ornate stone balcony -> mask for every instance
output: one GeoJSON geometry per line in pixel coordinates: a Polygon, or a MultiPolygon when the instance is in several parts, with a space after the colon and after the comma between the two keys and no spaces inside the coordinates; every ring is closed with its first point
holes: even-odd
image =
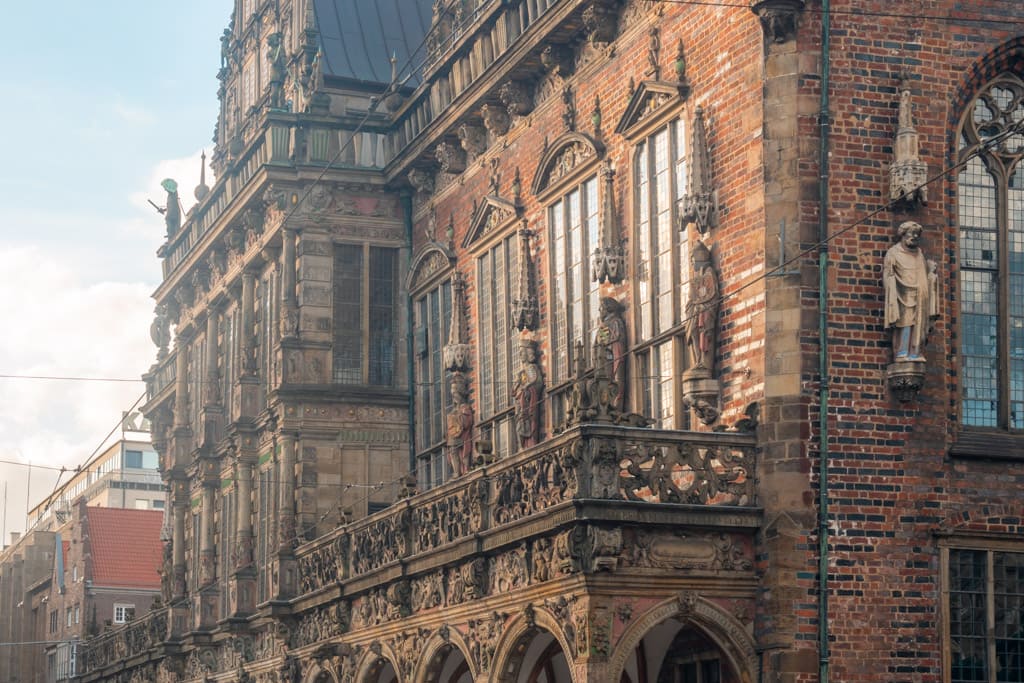
{"type": "Polygon", "coordinates": [[[146,384],[146,403],[151,403],[163,397],[166,390],[173,386],[176,378],[176,352],[171,352],[164,358],[157,361],[143,377],[146,384]]]}
{"type": "MultiPolygon", "coordinates": [[[[343,587],[343,594],[354,594],[452,563],[497,552],[511,542],[561,532],[545,552],[565,554],[561,561],[589,564],[615,563],[615,555],[583,557],[571,537],[596,533],[595,523],[629,524],[668,523],[706,528],[749,528],[758,524],[754,483],[755,451],[753,434],[670,432],[616,426],[580,425],[532,449],[476,470],[447,484],[402,501],[377,514],[346,526],[297,549],[300,581],[297,592],[306,599],[322,591],[343,587]]],[[[417,609],[415,584],[410,608],[417,609]]],[[[370,620],[388,615],[386,606],[370,620]]]]}
{"type": "Polygon", "coordinates": [[[137,620],[79,644],[78,657],[78,675],[83,676],[111,665],[122,665],[133,657],[146,653],[166,640],[168,635],[169,608],[159,608],[137,620]]]}

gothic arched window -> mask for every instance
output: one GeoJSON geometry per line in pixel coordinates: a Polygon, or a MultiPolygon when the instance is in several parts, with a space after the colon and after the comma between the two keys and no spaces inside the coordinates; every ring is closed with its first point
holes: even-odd
{"type": "Polygon", "coordinates": [[[958,176],[960,331],[960,422],[969,431],[1024,432],[1024,161],[1024,81],[1008,72],[985,84],[964,112],[959,131],[959,161],[966,162],[958,176]]]}

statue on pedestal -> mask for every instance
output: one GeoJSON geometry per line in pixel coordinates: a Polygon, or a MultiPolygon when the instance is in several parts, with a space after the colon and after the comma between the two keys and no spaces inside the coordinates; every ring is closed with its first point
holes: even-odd
{"type": "Polygon", "coordinates": [[[922,350],[933,319],[937,316],[938,287],[937,266],[925,258],[919,247],[923,227],[914,221],[906,221],[900,225],[897,231],[899,242],[887,251],[883,265],[883,281],[885,293],[885,305],[884,322],[886,328],[892,328],[893,361],[924,361],[922,350]]]}
{"type": "Polygon", "coordinates": [[[710,252],[699,240],[691,253],[692,268],[689,295],[685,308],[685,339],[688,358],[688,375],[700,374],[707,377],[712,377],[715,357],[719,300],[718,279],[713,267],[710,252]]]}
{"type": "Polygon", "coordinates": [[[607,371],[607,376],[617,385],[618,391],[615,401],[615,408],[622,412],[624,408],[626,389],[626,364],[627,338],[625,321],[623,317],[623,304],[611,297],[601,297],[599,310],[600,318],[594,333],[594,365],[603,364],[607,371]],[[599,352],[604,354],[603,358],[598,356],[599,352]]]}

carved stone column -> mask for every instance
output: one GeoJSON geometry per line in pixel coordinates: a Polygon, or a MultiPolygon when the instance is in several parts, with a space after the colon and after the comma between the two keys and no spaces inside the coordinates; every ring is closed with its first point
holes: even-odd
{"type": "Polygon", "coordinates": [[[216,574],[215,567],[214,528],[214,510],[216,502],[215,493],[215,483],[207,481],[203,483],[200,517],[200,579],[201,585],[206,586],[214,581],[216,574]]]}
{"type": "Polygon", "coordinates": [[[282,297],[281,338],[286,339],[298,337],[298,310],[296,296],[296,230],[287,227],[282,230],[283,237],[282,256],[282,297]]]}
{"type": "Polygon", "coordinates": [[[221,398],[218,365],[219,352],[218,333],[220,315],[216,307],[211,306],[207,314],[205,343],[206,363],[204,374],[202,397],[203,401],[203,409],[201,415],[201,422],[199,426],[200,446],[210,449],[219,441],[222,430],[223,410],[221,403],[221,398]]]}
{"type": "Polygon", "coordinates": [[[189,422],[188,417],[187,372],[188,366],[188,349],[183,339],[179,337],[176,342],[175,377],[174,424],[175,429],[188,426],[189,422]]]}
{"type": "Polygon", "coordinates": [[[243,374],[249,376],[255,375],[256,370],[255,339],[253,332],[253,317],[255,282],[255,274],[247,270],[242,273],[241,322],[241,333],[243,364],[243,374]]]}
{"type": "Polygon", "coordinates": [[[295,476],[297,437],[295,433],[282,432],[279,437],[281,446],[277,474],[279,491],[278,550],[274,560],[276,581],[273,591],[277,601],[287,600],[296,593],[296,563],[293,552],[296,538],[295,494],[295,476]]]}
{"type": "Polygon", "coordinates": [[[233,562],[234,570],[228,583],[228,600],[232,619],[243,620],[255,610],[256,572],[254,564],[254,538],[252,520],[252,484],[254,457],[245,451],[237,454],[235,469],[236,495],[236,511],[235,544],[233,562]]]}
{"type": "Polygon", "coordinates": [[[173,492],[172,559],[172,601],[180,601],[186,597],[186,575],[185,552],[186,543],[185,530],[185,518],[189,504],[185,479],[172,482],[173,492]]]}

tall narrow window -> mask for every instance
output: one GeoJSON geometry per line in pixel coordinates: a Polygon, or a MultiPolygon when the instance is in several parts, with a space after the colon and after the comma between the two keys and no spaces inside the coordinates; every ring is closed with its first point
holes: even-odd
{"type": "Polygon", "coordinates": [[[682,352],[675,338],[682,322],[689,273],[687,233],[677,229],[678,204],[685,191],[686,175],[684,126],[682,119],[676,119],[638,141],[634,158],[636,209],[636,280],[638,325],[636,341],[640,410],[655,421],[655,426],[662,428],[677,428],[675,417],[675,378],[682,372],[682,352]]]}
{"type": "Polygon", "coordinates": [[[393,384],[394,365],[396,297],[397,293],[397,252],[393,249],[370,247],[369,330],[369,384],[376,385],[389,386],[393,384]]]}
{"type": "Polygon", "coordinates": [[[552,246],[552,300],[550,304],[553,318],[552,341],[552,379],[555,384],[568,380],[572,374],[576,342],[583,342],[584,356],[589,358],[590,330],[598,314],[598,283],[591,281],[589,269],[590,254],[598,243],[598,214],[599,210],[597,178],[591,177],[572,189],[549,207],[548,214],[552,246]]]}
{"type": "Polygon", "coordinates": [[[334,276],[333,299],[334,329],[333,377],[336,383],[390,386],[394,384],[397,307],[397,292],[398,250],[393,248],[371,247],[364,245],[336,244],[334,250],[334,276]]]}
{"type": "Polygon", "coordinates": [[[442,362],[442,349],[448,340],[451,316],[452,294],[450,281],[444,280],[433,288],[415,296],[414,311],[416,343],[415,349],[416,404],[416,445],[418,460],[418,481],[421,487],[428,488],[442,483],[451,473],[444,454],[445,430],[445,417],[451,402],[450,389],[447,383],[442,362]]]}
{"type": "Polygon", "coordinates": [[[968,108],[961,123],[959,155],[966,163],[958,177],[958,202],[960,266],[959,279],[961,310],[960,332],[961,422],[966,427],[1024,433],[1024,163],[1024,133],[1014,127],[1024,123],[1024,80],[1006,73],[987,85],[968,108]]]}
{"type": "Polygon", "coordinates": [[[513,364],[516,360],[510,313],[515,284],[518,280],[517,238],[513,235],[503,239],[477,258],[477,290],[479,342],[480,426],[490,428],[494,454],[501,456],[507,455],[516,447],[512,430],[510,393],[513,383],[513,364]]]}

